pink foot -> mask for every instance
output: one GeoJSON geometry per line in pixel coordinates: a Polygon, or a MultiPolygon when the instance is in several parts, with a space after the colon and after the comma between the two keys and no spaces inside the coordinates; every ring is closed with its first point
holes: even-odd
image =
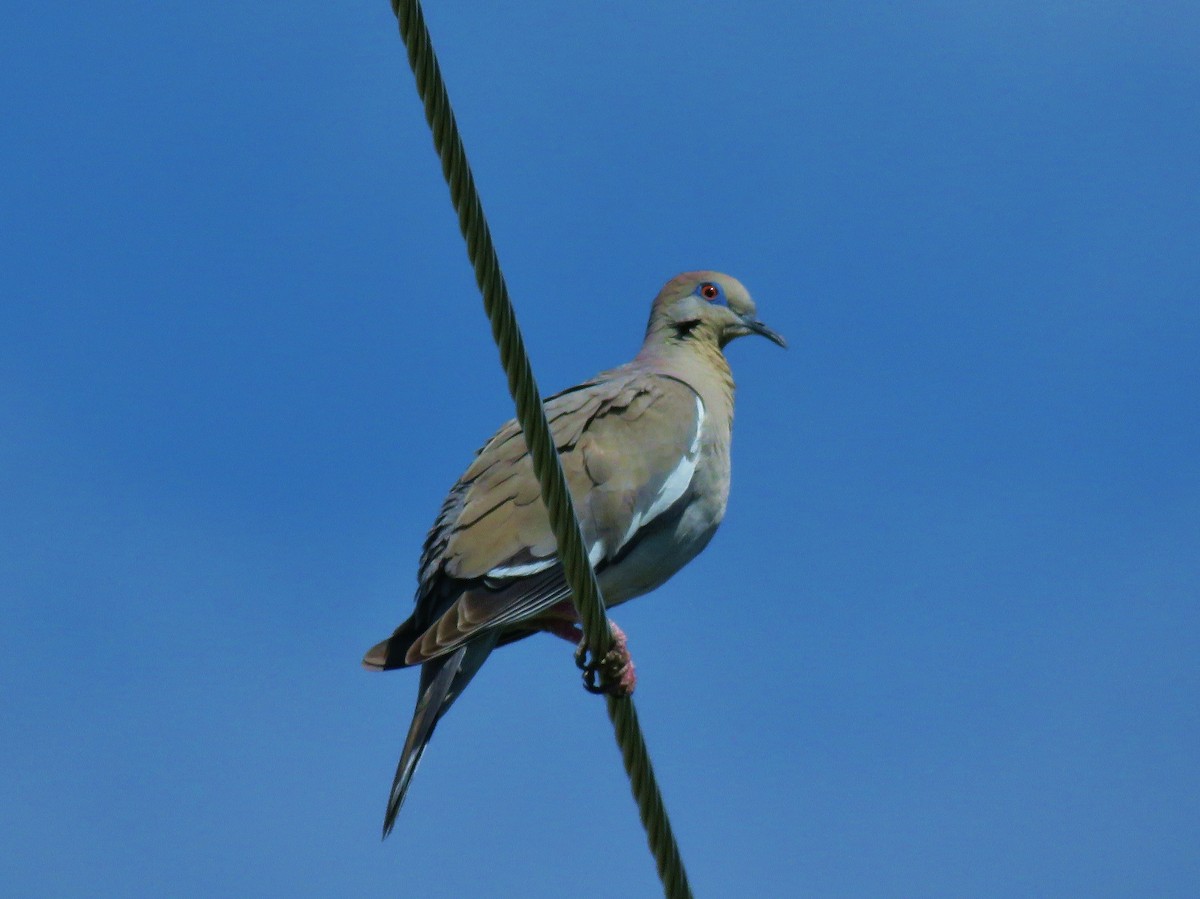
{"type": "Polygon", "coordinates": [[[576,653],[576,661],[583,671],[585,688],[594,693],[604,693],[619,697],[626,697],[632,694],[636,686],[636,678],[635,667],[628,650],[626,636],[616,624],[610,621],[610,631],[612,639],[612,646],[605,656],[597,661],[587,662],[587,647],[581,643],[576,653]]]}
{"type": "Polygon", "coordinates": [[[600,683],[602,687],[608,685],[606,691],[616,696],[630,696],[634,691],[637,681],[635,666],[628,649],[626,634],[613,622],[609,622],[613,643],[612,647],[600,663],[600,683]]]}
{"type": "Polygon", "coordinates": [[[550,619],[540,623],[543,630],[577,645],[576,662],[584,672],[585,687],[591,692],[606,693],[616,696],[628,696],[633,694],[637,681],[635,666],[628,650],[626,634],[613,622],[609,622],[612,646],[603,658],[595,662],[586,662],[588,652],[583,640],[583,631],[577,623],[564,619],[550,619]]]}

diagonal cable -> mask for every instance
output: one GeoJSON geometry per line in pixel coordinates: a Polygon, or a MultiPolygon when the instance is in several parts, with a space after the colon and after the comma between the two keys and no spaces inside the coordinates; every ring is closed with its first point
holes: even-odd
{"type": "MultiPolygon", "coordinates": [[[[611,636],[601,593],[585,551],[578,519],[569,493],[522,338],[424,18],[419,0],[391,0],[435,145],[491,327],[549,517],[568,584],[583,627],[585,641],[593,659],[602,659],[611,647],[611,636]]],[[[631,699],[606,695],[606,703],[639,812],[667,899],[691,899],[691,891],[631,699]]]]}

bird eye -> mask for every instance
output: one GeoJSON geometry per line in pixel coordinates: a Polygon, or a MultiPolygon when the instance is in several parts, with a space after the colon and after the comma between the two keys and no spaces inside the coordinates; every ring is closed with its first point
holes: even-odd
{"type": "Polygon", "coordinates": [[[707,300],[712,301],[718,298],[721,294],[720,288],[716,285],[710,282],[706,282],[700,285],[699,292],[701,296],[707,300]]]}

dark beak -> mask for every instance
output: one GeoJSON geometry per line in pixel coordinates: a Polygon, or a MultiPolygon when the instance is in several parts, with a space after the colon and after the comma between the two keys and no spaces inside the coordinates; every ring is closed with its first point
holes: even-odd
{"type": "Polygon", "coordinates": [[[768,327],[760,321],[755,320],[743,316],[742,321],[746,328],[752,333],[763,336],[779,346],[786,349],[787,345],[786,340],[779,334],[768,327]]]}

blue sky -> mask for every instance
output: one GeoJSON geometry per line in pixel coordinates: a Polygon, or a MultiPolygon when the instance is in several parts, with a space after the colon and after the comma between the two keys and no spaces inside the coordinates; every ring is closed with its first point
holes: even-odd
{"type": "MultiPolygon", "coordinates": [[[[714,267],[742,278],[791,350],[746,339],[728,352],[739,383],[732,504],[714,544],[662,590],[617,610],[640,671],[638,707],[698,896],[1188,896],[1200,880],[1200,17],[1188,3],[813,3],[481,4],[431,3],[427,13],[540,382],[549,393],[627,359],[637,350],[650,298],[678,270],[714,267]]],[[[625,896],[659,894],[601,701],[581,691],[568,646],[547,636],[498,652],[438,730],[392,838],[377,839],[385,796],[414,698],[415,675],[362,673],[360,654],[408,614],[420,543],[447,487],[511,409],[388,4],[49,4],[6,13],[0,143],[0,696],[0,884],[7,896],[568,896],[603,884],[625,896]]]]}

